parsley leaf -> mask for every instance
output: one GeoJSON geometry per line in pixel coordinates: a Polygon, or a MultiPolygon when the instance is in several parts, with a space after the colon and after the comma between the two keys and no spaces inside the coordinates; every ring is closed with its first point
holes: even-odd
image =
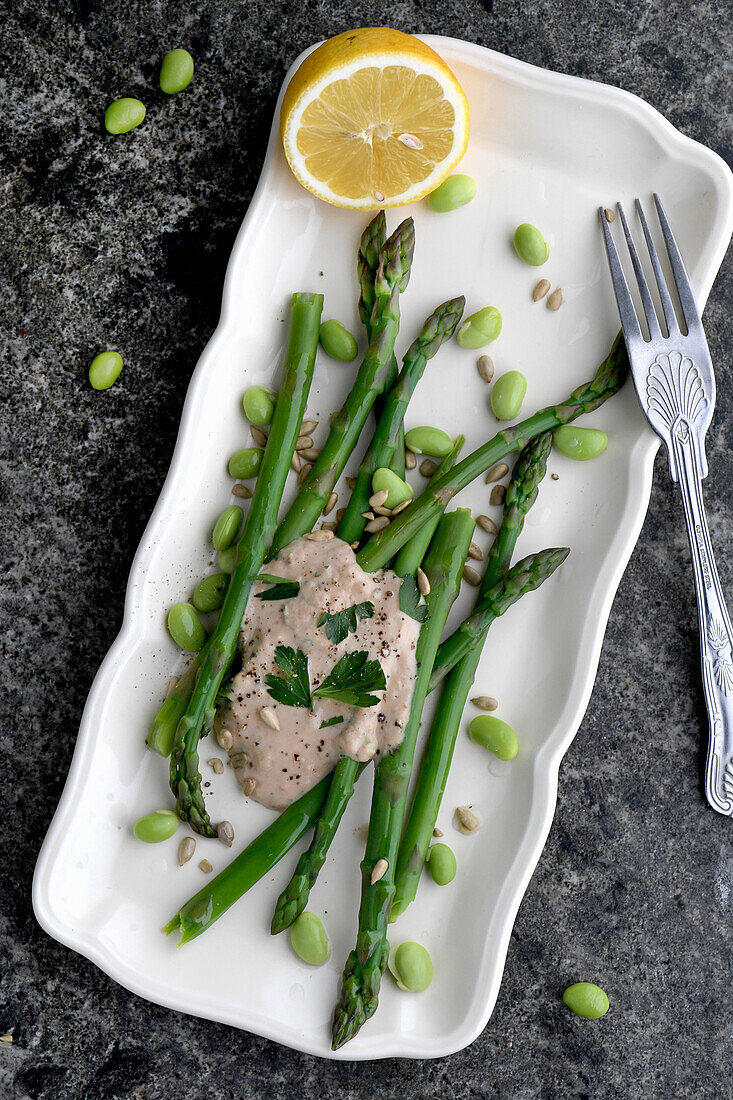
{"type": "Polygon", "coordinates": [[[366,619],[373,617],[374,611],[374,604],[368,601],[356,604],[332,614],[324,612],[318,622],[317,627],[324,626],[327,637],[334,645],[338,645],[347,637],[350,632],[355,633],[357,629],[357,618],[366,619]]]}
{"type": "Polygon", "coordinates": [[[275,659],[280,668],[284,669],[285,677],[269,673],[265,678],[269,693],[273,699],[286,705],[303,707],[310,709],[312,705],[307,657],[299,650],[284,646],[278,646],[275,650],[275,659]]]}
{"type": "Polygon", "coordinates": [[[343,722],[344,720],[343,715],[337,715],[321,723],[319,728],[322,729],[330,727],[343,722]]]}
{"type": "Polygon", "coordinates": [[[313,693],[316,696],[334,699],[349,705],[364,707],[372,706],[380,702],[379,698],[370,692],[385,690],[386,682],[383,670],[377,660],[369,660],[367,651],[357,651],[343,655],[323,682],[313,693]]]}
{"type": "Polygon", "coordinates": [[[260,575],[257,580],[268,582],[269,580],[278,581],[273,586],[261,593],[257,594],[256,598],[266,601],[280,600],[290,598],[298,595],[300,587],[299,581],[260,575]]]}
{"type": "Polygon", "coordinates": [[[403,578],[400,588],[399,597],[399,605],[402,612],[421,623],[425,622],[428,616],[428,608],[426,604],[420,604],[421,595],[418,588],[415,575],[409,574],[403,578]]]}

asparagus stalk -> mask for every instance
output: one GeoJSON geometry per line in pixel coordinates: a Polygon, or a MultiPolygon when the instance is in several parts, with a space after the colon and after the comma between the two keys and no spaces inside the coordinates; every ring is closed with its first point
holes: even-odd
{"type": "Polygon", "coordinates": [[[179,946],[201,935],[246,892],[276,865],[313,824],[324,805],[332,777],[328,775],[289,806],[226,867],[186,902],[163,928],[164,933],[180,932],[179,946]]]}
{"type": "Polygon", "coordinates": [[[362,893],[356,949],[350,953],[344,970],[340,997],[333,1022],[333,1048],[337,1049],[354,1036],[363,1024],[376,1011],[381,976],[387,961],[387,924],[394,891],[395,864],[406,803],[406,795],[432,662],[448,612],[458,592],[461,575],[475,523],[468,510],[460,509],[442,517],[422,565],[431,586],[426,601],[430,612],[420,631],[416,650],[417,672],[403,741],[394,753],[381,759],[376,769],[367,844],[362,865],[362,893]],[[372,883],[375,866],[385,860],[386,872],[372,883]]]}
{"type": "Polygon", "coordinates": [[[451,498],[475,478],[508,454],[519,451],[534,436],[551,430],[597,408],[622,386],[628,370],[628,360],[623,340],[620,334],[616,339],[608,356],[601,364],[592,380],[571,393],[564,403],[543,409],[516,425],[504,429],[456,465],[452,470],[433,481],[423,493],[392,521],[388,527],[372,536],[359,553],[357,559],[361,567],[371,572],[386,564],[410,540],[423,524],[446,507],[451,498]]]}
{"type": "Polygon", "coordinates": [[[168,694],[155,715],[146,742],[149,748],[165,757],[170,756],[178,723],[184,715],[191,696],[204,651],[202,649],[194,658],[176,684],[168,694]]]}
{"type": "MultiPolygon", "coordinates": [[[[421,765],[397,860],[395,897],[390,916],[390,922],[401,914],[415,896],[436,823],[453,756],[458,730],[491,621],[487,614],[487,625],[471,650],[447,673],[421,765]]],[[[527,513],[536,500],[540,483],[546,472],[547,460],[552,444],[552,434],[548,432],[538,437],[525,447],[517,460],[505,499],[502,525],[488,557],[486,569],[477,596],[477,602],[486,597],[506,574],[527,513]]]]}
{"type": "Polygon", "coordinates": [[[377,396],[384,391],[399,324],[399,293],[407,285],[414,248],[414,223],[408,217],[386,242],[380,253],[380,262],[374,283],[375,299],[372,315],[372,336],[369,347],[360,367],[353,387],[342,408],[334,420],[327,440],[310,473],[276,532],[268,556],[269,560],[292,540],[311,528],[323,510],[354,447],[377,396]]]}
{"type": "MultiPolygon", "coordinates": [[[[371,318],[375,299],[374,283],[379,264],[379,253],[386,239],[386,216],[381,209],[363,232],[357,257],[357,270],[360,292],[358,307],[360,318],[366,330],[368,341],[372,338],[371,318]]],[[[402,478],[405,472],[404,455],[404,430],[400,425],[395,452],[392,459],[391,468],[402,478]]],[[[396,359],[393,352],[384,392],[391,390],[397,378],[398,371],[396,359]]],[[[379,395],[375,403],[375,413],[380,419],[383,407],[383,396],[379,395]]]]}
{"type": "Polygon", "coordinates": [[[366,524],[364,513],[368,511],[374,473],[378,468],[390,466],[397,449],[407,407],[417,384],[423,374],[428,362],[437,352],[443,343],[451,337],[461,318],[465,304],[465,298],[461,296],[442,303],[426,320],[420,333],[404,357],[403,366],[396,383],[387,396],[371,442],[361,462],[354,486],[338,536],[350,543],[360,539],[366,524]]]}
{"type": "MultiPolygon", "coordinates": [[[[434,534],[442,513],[442,509],[420,528],[414,535],[410,541],[403,546],[394,560],[393,567],[398,576],[403,577],[410,575],[415,575],[417,569],[421,564],[434,534]]],[[[455,440],[451,451],[441,462],[429,484],[441,477],[454,466],[466,440],[463,435],[459,435],[455,440]]]]}
{"type": "MultiPolygon", "coordinates": [[[[306,907],[311,890],[325,861],[329,849],[353,792],[355,782],[360,773],[358,763],[349,756],[341,756],[334,772],[326,804],[319,818],[311,844],[299,859],[292,878],[278,898],[271,924],[271,931],[274,935],[289,927],[306,907]]],[[[402,553],[405,567],[404,573],[395,564],[395,569],[399,576],[406,576],[408,572],[414,573],[422,561],[440,517],[424,527],[402,553]],[[405,551],[411,551],[413,543],[417,546],[418,557],[414,551],[408,555],[405,551]]],[[[455,461],[465,439],[461,436],[456,442],[450,455],[443,460],[442,468],[455,461]]],[[[344,531],[345,517],[338,531],[339,537],[347,541],[344,531]]]]}
{"type": "Polygon", "coordinates": [[[482,643],[493,620],[503,614],[523,595],[538,588],[559,567],[569,554],[569,548],[548,548],[521,560],[491,589],[477,600],[472,613],[438,649],[431,675],[429,690],[433,690],[451,669],[477,645],[482,643]]]}
{"type": "Polygon", "coordinates": [[[218,620],[202,657],[195,684],[185,714],[179,721],[171,753],[170,785],[177,800],[178,813],[195,831],[207,836],[215,835],[205,805],[198,763],[198,742],[207,719],[212,714],[217,693],[235,651],[237,639],[251,590],[277,523],[277,513],[308,398],[317,348],[323,297],[319,294],[299,293],[292,296],[290,328],[282,379],[274,414],[253,497],[237,547],[236,563],[218,620]]]}

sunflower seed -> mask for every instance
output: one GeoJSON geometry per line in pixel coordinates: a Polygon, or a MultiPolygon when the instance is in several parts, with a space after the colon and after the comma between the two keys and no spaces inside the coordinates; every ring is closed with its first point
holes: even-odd
{"type": "Polygon", "coordinates": [[[479,826],[479,822],[478,818],[468,806],[460,806],[456,808],[454,818],[455,824],[459,831],[465,834],[469,834],[475,832],[479,826]]]}
{"type": "Polygon", "coordinates": [[[553,311],[557,311],[563,303],[562,289],[557,287],[549,296],[547,300],[547,308],[553,311]]]}
{"type": "Polygon", "coordinates": [[[477,517],[477,524],[481,529],[490,534],[496,535],[498,532],[497,526],[491,518],[482,514],[477,517]]]}
{"type": "Polygon", "coordinates": [[[332,539],[334,536],[333,531],[320,529],[309,533],[305,535],[305,538],[311,541],[326,541],[332,539]]]}
{"type": "Polygon", "coordinates": [[[264,447],[267,442],[267,435],[255,426],[251,425],[250,428],[250,432],[253,440],[257,446],[264,447]]]}
{"type": "Polygon", "coordinates": [[[486,484],[498,481],[509,472],[509,466],[504,462],[500,462],[491,467],[487,473],[485,479],[486,484]]]}
{"type": "Polygon", "coordinates": [[[373,494],[369,499],[368,503],[371,508],[383,507],[389,495],[389,492],[386,488],[373,494]]]}
{"type": "Polygon", "coordinates": [[[551,480],[555,481],[559,480],[559,475],[556,473],[551,473],[551,480]]]}
{"type": "Polygon", "coordinates": [[[213,866],[208,859],[202,859],[198,865],[202,872],[207,874],[213,872],[213,866]]]}
{"type": "Polygon", "coordinates": [[[411,470],[416,468],[417,462],[415,454],[409,450],[405,450],[405,463],[406,469],[411,470]]]}
{"type": "Polygon", "coordinates": [[[390,517],[394,514],[391,509],[385,507],[377,506],[373,510],[377,515],[390,517]]]}
{"type": "Polygon", "coordinates": [[[433,829],[433,833],[432,835],[437,838],[443,837],[444,834],[443,831],[436,827],[433,829]]]}
{"type": "Polygon", "coordinates": [[[348,476],[345,478],[348,487],[352,492],[355,487],[357,479],[353,477],[348,476]]]}
{"type": "Polygon", "coordinates": [[[424,596],[428,595],[431,591],[431,587],[428,579],[422,568],[418,567],[417,572],[417,583],[420,593],[424,596]]]}
{"type": "Polygon", "coordinates": [[[350,546],[352,550],[356,550],[358,548],[359,544],[359,540],[356,540],[352,542],[351,541],[350,546]]]}
{"type": "Polygon", "coordinates": [[[247,755],[244,751],[238,751],[230,756],[229,763],[232,768],[236,769],[245,767],[249,763],[249,759],[247,755]]]}
{"type": "Polygon", "coordinates": [[[242,786],[242,791],[245,796],[251,796],[255,789],[256,785],[256,780],[253,778],[248,778],[243,781],[242,786]]]}
{"type": "Polygon", "coordinates": [[[310,447],[297,452],[301,458],[313,463],[320,456],[320,450],[316,448],[310,447]]]}
{"type": "Polygon", "coordinates": [[[266,706],[261,708],[260,713],[260,717],[264,723],[274,730],[279,731],[280,729],[280,724],[277,715],[272,707],[266,706]]]}
{"type": "Polygon", "coordinates": [[[238,483],[232,487],[232,495],[241,499],[249,499],[253,496],[252,491],[248,486],[238,483]]]}
{"type": "Polygon", "coordinates": [[[298,479],[300,487],[302,486],[310,473],[312,469],[312,463],[303,463],[298,479]]]}
{"type": "Polygon", "coordinates": [[[373,520],[375,518],[375,514],[371,511],[368,511],[361,514],[363,518],[369,521],[373,520]]]}
{"type": "Polygon", "coordinates": [[[385,875],[390,865],[386,859],[382,858],[376,862],[372,870],[370,881],[372,886],[385,875]]]}
{"type": "Polygon", "coordinates": [[[190,837],[185,837],[180,843],[178,851],[178,862],[179,866],[182,866],[190,860],[195,852],[196,842],[194,838],[190,837]]]}
{"type": "Polygon", "coordinates": [[[304,436],[311,435],[314,430],[318,427],[318,421],[314,420],[304,420],[301,425],[299,436],[304,436]]]}
{"type": "Polygon", "coordinates": [[[543,278],[537,282],[533,290],[532,296],[532,300],[536,302],[545,297],[549,290],[551,285],[549,279],[543,278]]]}
{"type": "Polygon", "coordinates": [[[498,709],[498,702],[495,698],[487,696],[479,696],[471,698],[471,703],[481,710],[492,711],[498,709]]]}
{"type": "Polygon", "coordinates": [[[337,523],[341,523],[346,513],[346,508],[338,508],[336,514],[337,523]]]}
{"type": "Polygon", "coordinates": [[[306,435],[299,437],[296,443],[296,451],[299,452],[313,447],[313,441],[312,437],[306,435]]]}
{"type": "Polygon", "coordinates": [[[323,511],[323,515],[326,516],[332,511],[336,504],[338,499],[338,495],[334,490],[331,494],[325,507],[323,511]]]}
{"type": "Polygon", "coordinates": [[[320,530],[330,531],[335,534],[338,528],[338,524],[335,522],[328,521],[322,523],[320,530]]]}
{"type": "Polygon", "coordinates": [[[479,375],[484,382],[489,383],[492,381],[495,369],[493,361],[489,355],[484,354],[479,357],[477,361],[477,368],[479,375]]]}
{"type": "Polygon", "coordinates": [[[407,500],[396,506],[392,511],[392,516],[395,516],[407,508],[412,501],[411,500],[407,500]]]}
{"type": "Polygon", "coordinates": [[[291,461],[290,465],[292,470],[297,473],[301,472],[302,465],[300,456],[298,452],[294,452],[291,461]]]}
{"type": "Polygon", "coordinates": [[[468,553],[468,557],[472,558],[473,560],[482,561],[483,559],[483,553],[480,548],[475,542],[471,542],[468,553]]]}
{"type": "Polygon", "coordinates": [[[481,581],[481,577],[477,570],[470,566],[464,565],[462,576],[471,586],[478,586],[481,581]]]}
{"type": "Polygon", "coordinates": [[[389,525],[390,521],[388,517],[384,516],[379,516],[366,524],[365,531],[371,534],[381,531],[389,525]]]}
{"type": "Polygon", "coordinates": [[[615,212],[610,208],[605,208],[604,212],[606,219],[608,223],[612,223],[615,219],[615,212]]]}
{"type": "Polygon", "coordinates": [[[432,477],[437,469],[437,464],[429,459],[425,459],[420,465],[419,470],[420,474],[425,477],[432,477]]]}
{"type": "Polygon", "coordinates": [[[232,734],[227,728],[221,728],[216,735],[216,739],[217,743],[223,750],[227,751],[232,748],[233,738],[232,734]]]}
{"type": "Polygon", "coordinates": [[[493,506],[502,505],[506,495],[506,488],[502,485],[494,485],[489,498],[489,503],[493,506]]]}
{"type": "Polygon", "coordinates": [[[231,848],[234,840],[234,830],[232,825],[228,820],[223,820],[217,824],[216,829],[217,838],[223,842],[227,847],[231,848]]]}
{"type": "Polygon", "coordinates": [[[216,757],[214,758],[210,758],[207,762],[211,767],[215,774],[223,774],[224,770],[224,765],[221,759],[216,757]]]}

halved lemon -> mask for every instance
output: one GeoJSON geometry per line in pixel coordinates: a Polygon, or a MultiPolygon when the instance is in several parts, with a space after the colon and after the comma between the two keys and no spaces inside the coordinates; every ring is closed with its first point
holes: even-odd
{"type": "Polygon", "coordinates": [[[468,101],[457,79],[439,55],[419,39],[389,28],[360,28],[328,39],[304,60],[287,86],[281,109],[280,128],[286,157],[298,181],[319,198],[339,206],[357,209],[398,206],[418,200],[436,188],[454,168],[466,150],[469,134],[468,101]]]}

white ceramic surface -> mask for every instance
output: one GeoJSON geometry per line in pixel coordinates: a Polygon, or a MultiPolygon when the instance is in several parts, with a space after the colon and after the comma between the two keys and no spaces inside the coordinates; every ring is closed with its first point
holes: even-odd
{"type": "MultiPolygon", "coordinates": [[[[439,823],[458,855],[459,875],[448,889],[423,880],[417,901],[394,927],[393,939],[415,938],[428,945],[435,963],[434,985],[423,995],[405,995],[385,976],[379,1011],[353,1042],[333,1056],[329,1048],[329,1023],[343,962],[354,940],[359,890],[360,826],[367,821],[370,781],[362,780],[312,899],[334,942],[331,961],[321,969],[309,969],[292,954],[286,937],[268,936],[270,909],[293,864],[293,855],[202,937],[179,951],[158,929],[203,881],[197,862],[205,854],[219,870],[230,855],[219,842],[198,841],[196,856],[183,870],[176,865],[177,837],[159,846],[143,846],[132,838],[131,823],[141,814],[169,802],[166,764],[144,748],[144,736],[178,657],[165,629],[165,608],[186,595],[210,562],[206,535],[228,498],[227,456],[248,442],[239,402],[244,386],[272,381],[281,354],[289,294],[296,289],[323,291],[326,317],[337,316],[358,332],[354,257],[364,218],[320,203],[299,187],[289,172],[274,129],[260,183],[235,244],[226,280],[221,320],[192,377],[172,467],[131,569],[122,630],[99,670],[88,700],[69,777],[36,867],[33,899],[37,918],[51,935],[90,958],[127,988],[162,1005],[235,1025],[319,1055],[349,1059],[442,1056],[466,1046],[486,1025],[497,996],[512,922],[548,832],[554,809],[558,766],[588,704],[609,609],[647,508],[656,439],[645,425],[629,386],[588,420],[609,432],[609,449],[599,461],[578,465],[554,453],[549,466],[560,478],[546,481],[520,541],[520,552],[568,543],[573,553],[558,575],[493,628],[477,678],[477,691],[498,696],[500,712],[518,731],[521,749],[515,762],[499,765],[461,735],[439,823]],[[459,837],[450,824],[453,807],[470,802],[483,822],[474,838],[459,837]]],[[[424,205],[388,213],[390,228],[407,212],[416,218],[417,244],[412,280],[403,302],[402,350],[432,305],[465,292],[469,312],[491,302],[504,312],[504,332],[490,350],[498,371],[520,367],[530,379],[526,411],[560,398],[592,375],[619,327],[595,212],[598,205],[661,193],[702,303],[708,293],[732,230],[731,172],[713,153],[681,135],[647,104],[620,90],[537,69],[463,41],[429,38],[455,70],[469,97],[473,134],[461,169],[480,181],[477,200],[452,215],[434,215],[424,205]],[[523,219],[543,227],[552,257],[542,272],[523,266],[512,254],[510,232],[523,219]],[[557,314],[530,299],[539,274],[562,286],[565,302],[557,314]]],[[[451,343],[429,368],[409,412],[409,424],[432,423],[467,435],[467,451],[496,430],[472,354],[451,343]]],[[[212,816],[234,822],[237,848],[263,828],[271,814],[239,795],[230,770],[216,778],[206,766],[212,816]]],[[[310,406],[325,418],[346,393],[353,369],[320,356],[310,406]]],[[[462,494],[460,503],[487,512],[487,489],[481,481],[462,494]]],[[[452,623],[471,605],[470,589],[453,609],[452,623]]],[[[202,760],[216,753],[216,745],[201,744],[202,760]]]]}

